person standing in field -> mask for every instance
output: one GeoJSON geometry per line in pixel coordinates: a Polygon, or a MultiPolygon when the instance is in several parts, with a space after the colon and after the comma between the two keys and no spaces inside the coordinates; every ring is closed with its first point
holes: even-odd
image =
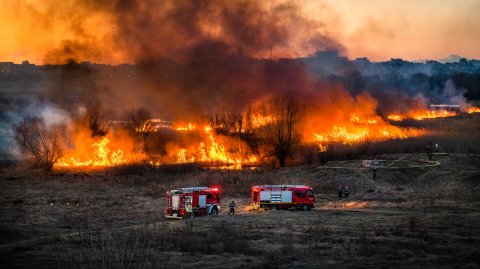
{"type": "Polygon", "coordinates": [[[230,210],[228,214],[228,215],[232,214],[233,215],[235,214],[235,210],[237,207],[234,201],[232,201],[229,205],[230,210]]]}
{"type": "Polygon", "coordinates": [[[193,212],[192,205],[190,201],[187,201],[186,206],[186,214],[187,212],[186,216],[187,218],[191,218],[193,214],[193,212]]]}
{"type": "Polygon", "coordinates": [[[349,197],[350,191],[348,185],[346,185],[343,192],[344,192],[344,198],[348,199],[349,197]]]}

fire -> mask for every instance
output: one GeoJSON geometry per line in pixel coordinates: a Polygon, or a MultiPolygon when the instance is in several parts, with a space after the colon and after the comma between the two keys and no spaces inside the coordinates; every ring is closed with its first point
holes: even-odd
{"type": "Polygon", "coordinates": [[[467,111],[469,114],[476,113],[480,113],[480,107],[469,107],[467,111]]]}
{"type": "Polygon", "coordinates": [[[441,110],[422,110],[412,111],[407,113],[403,115],[397,114],[391,114],[387,116],[387,119],[394,121],[401,121],[408,118],[410,119],[421,120],[427,119],[442,118],[456,116],[458,113],[454,111],[451,111],[443,109],[441,110]]]}
{"type": "Polygon", "coordinates": [[[126,164],[134,160],[134,158],[145,158],[138,153],[133,153],[134,143],[126,136],[121,136],[109,135],[102,137],[92,137],[88,131],[81,131],[74,135],[75,144],[74,148],[67,150],[66,154],[56,163],[56,167],[108,167],[126,164]]]}
{"type": "Polygon", "coordinates": [[[370,203],[368,202],[360,201],[362,202],[350,201],[352,202],[347,202],[340,204],[340,207],[347,208],[365,208],[370,206],[370,203]]]}
{"type": "MultiPolygon", "coordinates": [[[[213,129],[208,126],[203,127],[203,132],[206,137],[206,141],[200,142],[197,147],[191,147],[191,149],[183,148],[179,149],[176,155],[176,159],[175,163],[209,162],[218,162],[226,164],[232,164],[236,166],[241,167],[242,164],[253,163],[257,162],[257,157],[253,155],[248,156],[242,156],[241,152],[230,152],[228,151],[226,146],[217,141],[213,129]]],[[[241,151],[241,149],[237,150],[241,151]]]]}
{"type": "Polygon", "coordinates": [[[252,127],[255,128],[259,128],[275,121],[274,117],[273,117],[269,115],[263,115],[259,113],[255,113],[251,115],[251,119],[252,127]]]}
{"type": "Polygon", "coordinates": [[[347,145],[369,141],[382,141],[392,139],[403,139],[420,135],[424,132],[421,130],[401,128],[389,125],[375,126],[369,126],[367,122],[367,125],[361,126],[333,126],[330,131],[323,133],[314,133],[314,139],[319,145],[321,152],[328,150],[328,144],[336,143],[340,143],[347,145]]]}
{"type": "Polygon", "coordinates": [[[351,114],[350,120],[351,122],[360,123],[374,124],[378,123],[378,120],[376,119],[365,119],[358,116],[354,114],[351,114]]]}
{"type": "Polygon", "coordinates": [[[196,129],[196,125],[190,122],[188,123],[178,123],[173,126],[174,129],[178,131],[190,131],[196,129]]]}
{"type": "MultiPolygon", "coordinates": [[[[241,123],[236,129],[220,129],[227,127],[220,125],[216,127],[200,122],[179,122],[173,123],[158,119],[153,119],[147,123],[155,125],[136,130],[140,134],[144,132],[156,132],[161,129],[169,129],[167,139],[160,154],[147,156],[141,149],[146,142],[146,138],[142,141],[136,140],[128,135],[122,135],[112,130],[104,137],[92,137],[88,131],[80,131],[74,135],[73,141],[75,146],[57,163],[56,167],[106,167],[120,165],[140,160],[158,166],[163,164],[204,163],[211,163],[240,168],[245,165],[258,164],[263,157],[261,149],[255,153],[242,138],[242,134],[255,134],[255,130],[263,131],[263,127],[276,121],[275,117],[260,110],[242,114],[241,123]]],[[[415,137],[425,134],[425,129],[405,128],[394,125],[376,114],[376,101],[368,95],[361,95],[342,104],[342,109],[337,108],[328,110],[328,106],[319,107],[305,112],[305,122],[299,125],[299,131],[303,137],[303,142],[313,142],[317,144],[320,151],[327,151],[333,144],[354,145],[367,142],[374,142],[415,137]]],[[[456,115],[456,111],[440,110],[419,110],[404,114],[391,114],[386,119],[398,121],[408,118],[419,120],[427,118],[444,117],[456,115]]],[[[472,113],[480,113],[480,108],[472,107],[467,112],[472,113]]],[[[158,136],[157,141],[165,138],[158,136]]]]}
{"type": "MultiPolygon", "coordinates": [[[[380,117],[376,112],[377,102],[369,93],[364,93],[358,96],[354,97],[343,95],[335,100],[330,100],[338,107],[329,108],[329,106],[319,107],[310,111],[306,114],[307,119],[304,132],[304,138],[317,144],[320,151],[326,151],[331,145],[335,144],[352,145],[360,143],[376,141],[382,141],[394,139],[404,139],[421,135],[425,131],[417,129],[396,127],[392,125],[380,117]]],[[[396,119],[400,118],[400,115],[395,115],[396,119]]]]}
{"type": "Polygon", "coordinates": [[[412,114],[412,118],[416,120],[430,119],[435,118],[440,118],[456,116],[458,114],[457,113],[453,111],[441,110],[437,111],[433,110],[429,111],[425,111],[414,113],[412,114]]]}
{"type": "Polygon", "coordinates": [[[364,129],[365,128],[360,128],[356,130],[347,130],[347,128],[342,126],[333,126],[332,130],[328,133],[320,134],[315,133],[314,135],[317,141],[321,143],[324,142],[341,142],[345,144],[362,140],[366,138],[369,134],[368,130],[364,129]]]}
{"type": "Polygon", "coordinates": [[[341,124],[335,124],[329,129],[322,132],[317,132],[313,133],[314,140],[319,146],[320,151],[323,152],[327,150],[329,144],[336,143],[347,145],[369,141],[382,141],[392,139],[403,139],[421,135],[424,131],[408,128],[402,128],[390,125],[378,116],[369,117],[365,116],[358,116],[355,114],[351,114],[349,120],[344,122],[341,124]]]}
{"type": "Polygon", "coordinates": [[[339,207],[346,208],[366,208],[372,206],[371,203],[363,201],[351,201],[349,202],[345,202],[340,204],[339,207]]]}
{"type": "MultiPolygon", "coordinates": [[[[443,109],[435,110],[430,110],[424,109],[422,110],[416,110],[403,114],[391,114],[387,116],[387,119],[393,121],[402,121],[406,119],[412,119],[419,120],[439,118],[453,117],[459,114],[459,112],[452,110],[443,109]]],[[[480,113],[480,107],[470,106],[462,111],[470,114],[475,113],[480,113]]],[[[442,105],[437,105],[438,108],[442,105]]]]}
{"type": "Polygon", "coordinates": [[[320,207],[328,209],[338,208],[353,209],[357,209],[370,208],[378,206],[377,203],[373,202],[361,201],[346,201],[342,202],[329,202],[320,207]]]}
{"type": "Polygon", "coordinates": [[[394,121],[400,121],[404,120],[404,117],[398,114],[392,114],[388,115],[387,119],[394,121]]]}

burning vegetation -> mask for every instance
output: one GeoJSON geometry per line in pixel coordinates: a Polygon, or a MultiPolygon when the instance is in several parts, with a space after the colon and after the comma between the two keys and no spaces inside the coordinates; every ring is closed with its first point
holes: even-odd
{"type": "MultiPolygon", "coordinates": [[[[344,115],[344,121],[334,120],[329,127],[325,124],[319,128],[310,129],[308,123],[310,114],[302,110],[290,99],[272,101],[261,109],[250,107],[249,111],[236,115],[236,120],[227,120],[233,115],[226,113],[213,115],[207,123],[170,123],[159,119],[147,118],[137,121],[129,120],[115,121],[100,135],[94,135],[88,124],[72,123],[70,127],[61,129],[52,127],[49,134],[43,139],[50,140],[60,149],[53,158],[45,156],[53,166],[42,165],[48,169],[54,168],[102,168],[137,163],[144,163],[155,166],[170,164],[196,163],[240,169],[245,166],[258,166],[277,160],[282,167],[288,158],[297,148],[309,143],[316,145],[318,152],[326,152],[330,145],[339,143],[347,146],[418,137],[426,134],[425,130],[417,128],[395,126],[377,115],[369,117],[371,110],[355,114],[344,115]]],[[[16,127],[19,134],[29,134],[29,122],[16,127]]],[[[18,141],[27,146],[28,136],[24,135],[18,141]]],[[[30,150],[25,146],[25,150],[30,150]]]]}
{"type": "MultiPolygon", "coordinates": [[[[45,56],[47,66],[43,67],[37,90],[31,98],[34,108],[16,108],[15,125],[23,118],[35,117],[48,132],[38,132],[37,139],[30,135],[29,124],[17,125],[17,141],[22,150],[31,154],[39,162],[44,163],[41,156],[47,159],[46,169],[83,167],[100,168],[136,163],[158,166],[166,164],[196,163],[236,168],[272,164],[303,163],[296,153],[309,151],[311,155],[329,151],[333,145],[353,146],[397,140],[405,140],[428,135],[427,131],[418,126],[404,126],[401,122],[408,119],[419,120],[453,116],[465,112],[472,113],[479,112],[478,108],[467,104],[459,78],[453,77],[434,85],[428,85],[428,91],[416,92],[417,82],[422,86],[429,78],[417,73],[413,82],[404,83],[397,62],[390,73],[382,70],[371,76],[355,68],[338,54],[346,50],[323,24],[306,16],[298,4],[286,2],[255,1],[211,2],[185,1],[144,1],[137,3],[113,0],[94,3],[73,0],[78,16],[94,13],[98,16],[83,20],[75,19],[65,26],[76,30],[45,56]],[[58,150],[54,156],[47,150],[38,155],[40,147],[31,147],[28,140],[41,141],[54,138],[53,144],[58,150]],[[110,58],[128,60],[135,65],[104,66],[80,61],[110,58]],[[99,30],[104,38],[85,35],[103,16],[110,27],[99,30]],[[461,109],[453,110],[442,107],[428,110],[427,105],[436,101],[451,102],[461,105],[461,109]],[[322,51],[313,56],[299,57],[298,52],[322,51]],[[116,52],[110,56],[104,48],[113,44],[116,52]],[[62,114],[62,122],[52,121],[58,114],[62,114]],[[53,106],[55,113],[42,113],[53,106]]],[[[61,6],[68,14],[71,7],[61,6]]],[[[47,3],[48,10],[56,8],[47,3]]]]}
{"type": "MultiPolygon", "coordinates": [[[[327,152],[332,145],[340,144],[347,147],[393,140],[410,139],[426,135],[428,131],[420,127],[403,127],[394,123],[410,118],[419,121],[458,115],[461,111],[445,110],[425,110],[421,112],[412,111],[405,114],[393,114],[384,118],[377,113],[377,100],[366,92],[354,97],[343,90],[335,87],[321,92],[298,97],[289,96],[266,98],[254,102],[241,111],[224,109],[202,117],[197,117],[197,121],[168,121],[153,117],[152,113],[144,108],[136,109],[125,112],[118,118],[109,120],[98,110],[81,109],[78,115],[71,113],[68,121],[63,123],[60,128],[37,118],[34,125],[26,121],[16,126],[17,140],[24,151],[33,155],[39,164],[47,170],[54,169],[73,169],[78,168],[97,169],[134,164],[145,164],[153,166],[194,163],[208,166],[223,167],[232,169],[276,163],[284,167],[293,157],[295,152],[309,145],[314,145],[314,151],[319,153],[327,152]],[[322,100],[323,97],[331,98],[335,96],[332,100],[322,100]],[[47,149],[41,149],[43,144],[48,145],[47,149]],[[32,143],[39,146],[32,147],[32,143]]],[[[476,113],[479,108],[471,107],[465,112],[476,113]]]]}

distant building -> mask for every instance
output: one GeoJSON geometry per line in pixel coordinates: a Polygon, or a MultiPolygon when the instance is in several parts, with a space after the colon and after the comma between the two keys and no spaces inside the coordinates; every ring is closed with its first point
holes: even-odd
{"type": "Polygon", "coordinates": [[[315,53],[315,57],[320,59],[329,60],[337,60],[339,57],[339,52],[336,50],[327,50],[323,51],[318,51],[315,53]]]}
{"type": "Polygon", "coordinates": [[[356,58],[353,62],[357,64],[361,64],[366,65],[370,63],[369,59],[365,57],[360,57],[362,58],[356,58]]]}
{"type": "Polygon", "coordinates": [[[0,73],[5,75],[12,74],[14,72],[15,64],[12,62],[0,62],[0,73]]]}

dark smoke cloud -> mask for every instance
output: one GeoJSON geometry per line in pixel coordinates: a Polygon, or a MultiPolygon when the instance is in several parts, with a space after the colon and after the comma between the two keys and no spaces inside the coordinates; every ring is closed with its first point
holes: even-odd
{"type": "MultiPolygon", "coordinates": [[[[115,28],[115,39],[128,55],[138,64],[137,75],[141,78],[142,84],[135,92],[135,99],[148,100],[139,104],[150,107],[151,99],[156,100],[153,106],[161,116],[172,118],[199,116],[227,109],[240,111],[253,102],[264,97],[292,92],[299,94],[307,89],[303,84],[308,83],[310,74],[304,64],[288,60],[276,62],[265,60],[251,60],[294,56],[304,52],[332,48],[343,50],[342,46],[325,29],[322,23],[307,19],[296,4],[290,1],[164,1],[145,0],[147,1],[106,1],[91,7],[110,11],[114,18],[115,28]]],[[[126,89],[120,95],[133,95],[126,89]]]]}
{"type": "Polygon", "coordinates": [[[321,23],[309,20],[300,12],[300,7],[290,1],[281,2],[261,1],[222,1],[218,0],[208,1],[161,1],[148,0],[144,1],[118,1],[113,6],[113,13],[117,29],[116,33],[118,42],[122,43],[136,62],[150,61],[166,57],[184,61],[200,61],[204,59],[222,59],[236,52],[239,47],[247,57],[270,57],[270,52],[274,51],[276,56],[288,57],[295,53],[303,53],[309,49],[313,50],[329,48],[343,49],[341,45],[331,36],[326,33],[321,23]]]}
{"type": "Polygon", "coordinates": [[[100,53],[94,48],[95,46],[91,42],[83,40],[64,40],[59,47],[48,52],[44,57],[44,62],[48,63],[59,64],[65,64],[71,62],[79,62],[86,59],[94,59],[99,57],[100,53]]]}
{"type": "Polygon", "coordinates": [[[74,116],[83,111],[80,110],[92,111],[99,110],[102,106],[101,97],[109,94],[109,89],[98,84],[101,80],[98,76],[98,71],[93,70],[90,66],[71,61],[65,65],[51,66],[47,67],[48,73],[52,74],[49,80],[50,83],[46,87],[46,91],[45,96],[51,101],[57,104],[63,109],[70,112],[74,116]]]}
{"type": "MultiPolygon", "coordinates": [[[[79,14],[104,14],[105,20],[113,29],[111,38],[115,45],[107,44],[103,47],[100,39],[88,33],[86,20],[77,17],[69,23],[74,34],[72,38],[63,41],[61,45],[45,55],[45,62],[64,63],[93,59],[105,55],[105,49],[116,48],[139,66],[132,72],[139,82],[130,88],[120,85],[107,94],[103,92],[102,81],[92,80],[96,76],[82,73],[70,66],[61,70],[61,78],[49,92],[54,101],[71,110],[83,103],[88,108],[117,106],[122,108],[145,107],[154,111],[157,115],[168,118],[200,116],[225,109],[242,110],[254,101],[273,95],[294,93],[299,95],[309,87],[302,84],[308,83],[310,75],[304,64],[286,60],[277,62],[265,60],[253,60],[296,56],[311,51],[333,48],[342,51],[342,47],[321,22],[308,19],[296,3],[289,1],[255,1],[251,0],[229,1],[197,1],[191,0],[179,1],[171,0],[163,1],[149,0],[137,1],[115,0],[77,0],[76,5],[79,14]]],[[[63,12],[73,12],[69,7],[63,12]]]]}

